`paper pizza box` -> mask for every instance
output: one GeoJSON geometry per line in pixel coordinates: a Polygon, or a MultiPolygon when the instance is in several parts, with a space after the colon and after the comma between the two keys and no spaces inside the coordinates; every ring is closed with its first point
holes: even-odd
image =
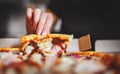
{"type": "Polygon", "coordinates": [[[96,52],[100,52],[113,53],[120,54],[120,40],[97,40],[95,43],[95,50],[96,52]]]}

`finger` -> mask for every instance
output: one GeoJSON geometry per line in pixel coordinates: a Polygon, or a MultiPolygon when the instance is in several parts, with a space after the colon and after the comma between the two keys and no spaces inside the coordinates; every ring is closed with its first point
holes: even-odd
{"type": "Polygon", "coordinates": [[[35,9],[33,15],[34,13],[33,20],[33,25],[36,30],[36,28],[40,18],[41,12],[41,10],[39,9],[35,9]]]}
{"type": "Polygon", "coordinates": [[[33,10],[30,8],[28,8],[26,12],[26,23],[32,24],[32,16],[33,10]],[[29,22],[28,23],[28,21],[29,21],[29,22]]]}
{"type": "Polygon", "coordinates": [[[50,29],[52,25],[53,21],[53,17],[52,14],[48,13],[47,12],[47,17],[46,22],[43,29],[42,34],[42,35],[46,35],[46,34],[50,33],[50,29]]]}
{"type": "Polygon", "coordinates": [[[39,21],[36,31],[37,34],[41,34],[42,31],[46,21],[47,17],[47,13],[41,13],[40,21],[39,21]]]}
{"type": "Polygon", "coordinates": [[[33,17],[32,18],[33,10],[30,8],[28,8],[26,12],[26,29],[28,34],[32,33],[33,29],[32,25],[33,23],[32,19],[33,17]]]}

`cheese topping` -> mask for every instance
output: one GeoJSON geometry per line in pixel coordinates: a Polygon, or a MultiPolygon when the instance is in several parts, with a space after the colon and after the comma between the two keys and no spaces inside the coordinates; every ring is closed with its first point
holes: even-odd
{"type": "Polygon", "coordinates": [[[52,45],[51,41],[48,41],[44,43],[38,43],[37,46],[39,46],[40,49],[44,51],[50,51],[52,47],[52,45]]]}
{"type": "Polygon", "coordinates": [[[72,66],[76,64],[75,60],[72,59],[68,57],[63,57],[60,59],[60,63],[57,64],[59,65],[55,65],[55,69],[54,67],[55,71],[61,72],[65,72],[65,73],[70,71],[71,69],[72,71],[72,66]]]}
{"type": "Polygon", "coordinates": [[[0,61],[1,61],[6,65],[8,65],[14,62],[20,62],[23,61],[19,58],[17,57],[19,56],[10,52],[6,53],[5,54],[4,52],[0,54],[0,61]]]}
{"type": "Polygon", "coordinates": [[[78,74],[93,74],[100,71],[104,71],[106,67],[104,66],[106,65],[104,65],[99,62],[100,63],[93,61],[95,60],[90,61],[92,60],[81,60],[83,61],[79,61],[76,66],[75,68],[75,72],[78,74]]]}
{"type": "Polygon", "coordinates": [[[31,46],[28,45],[25,50],[26,55],[27,54],[30,54],[34,48],[35,47],[31,46]]]}
{"type": "Polygon", "coordinates": [[[32,55],[31,58],[31,59],[41,65],[44,63],[41,61],[42,58],[41,54],[36,54],[36,53],[32,55]]]}

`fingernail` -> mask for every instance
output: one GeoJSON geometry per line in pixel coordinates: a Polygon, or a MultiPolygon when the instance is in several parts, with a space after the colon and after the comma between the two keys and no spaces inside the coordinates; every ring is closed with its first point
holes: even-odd
{"type": "Polygon", "coordinates": [[[27,10],[27,16],[29,19],[32,15],[32,10],[33,9],[29,8],[27,10]]]}

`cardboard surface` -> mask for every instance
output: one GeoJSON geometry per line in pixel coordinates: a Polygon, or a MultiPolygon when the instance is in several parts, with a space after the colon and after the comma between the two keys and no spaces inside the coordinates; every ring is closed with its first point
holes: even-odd
{"type": "Polygon", "coordinates": [[[95,51],[98,52],[107,52],[120,53],[120,40],[97,40],[95,43],[95,51]]]}
{"type": "Polygon", "coordinates": [[[88,35],[85,35],[81,37],[78,39],[79,43],[79,47],[80,51],[84,51],[88,50],[92,48],[91,45],[91,43],[90,34],[86,34],[88,35]]]}
{"type": "Polygon", "coordinates": [[[67,52],[76,52],[80,51],[79,46],[78,39],[73,39],[67,49],[67,52]]]}
{"type": "Polygon", "coordinates": [[[20,41],[20,39],[18,38],[1,38],[0,41],[0,47],[20,47],[21,46],[20,41]]]}

